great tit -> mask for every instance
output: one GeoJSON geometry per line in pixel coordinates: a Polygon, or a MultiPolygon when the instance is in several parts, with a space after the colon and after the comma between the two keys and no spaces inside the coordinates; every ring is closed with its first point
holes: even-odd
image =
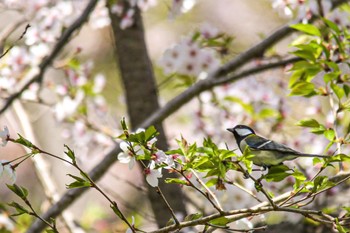
{"type": "Polygon", "coordinates": [[[247,126],[243,125],[238,125],[233,128],[228,128],[227,130],[233,133],[238,146],[241,152],[244,153],[247,145],[253,155],[255,155],[251,160],[255,165],[265,167],[263,168],[268,168],[272,166],[281,164],[287,160],[291,160],[295,159],[299,157],[317,157],[324,158],[329,157],[325,155],[309,154],[302,153],[292,149],[284,145],[265,138],[259,136],[255,134],[254,130],[247,126]]]}

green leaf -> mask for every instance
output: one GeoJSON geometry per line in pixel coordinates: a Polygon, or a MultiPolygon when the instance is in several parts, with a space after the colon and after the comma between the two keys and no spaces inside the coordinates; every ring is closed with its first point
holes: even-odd
{"type": "Polygon", "coordinates": [[[344,83],[343,88],[345,93],[348,98],[350,91],[350,86],[349,86],[345,84],[344,83]]]}
{"type": "Polygon", "coordinates": [[[331,88],[334,92],[338,98],[339,100],[345,96],[345,92],[343,88],[337,85],[338,84],[331,83],[331,88]]]}
{"type": "Polygon", "coordinates": [[[312,133],[317,134],[323,134],[326,129],[325,126],[321,125],[318,127],[312,128],[311,131],[312,133]]]}
{"type": "Polygon", "coordinates": [[[74,164],[76,163],[76,160],[74,151],[72,150],[65,144],[64,146],[68,151],[63,152],[71,159],[74,164]]]}
{"type": "Polygon", "coordinates": [[[324,136],[330,141],[334,141],[335,137],[335,131],[332,129],[328,129],[324,131],[324,136]]]}
{"type": "Polygon", "coordinates": [[[158,135],[159,134],[154,126],[153,125],[149,127],[148,127],[145,132],[145,140],[148,141],[152,139],[158,135]]]}
{"type": "Polygon", "coordinates": [[[125,117],[123,117],[120,123],[121,123],[122,128],[124,131],[128,131],[128,129],[125,119],[125,117]]]}
{"type": "Polygon", "coordinates": [[[185,217],[184,220],[187,221],[191,221],[199,219],[204,215],[201,213],[193,213],[195,214],[190,214],[185,217]]]}
{"type": "Polygon", "coordinates": [[[349,228],[346,228],[339,223],[339,219],[337,218],[335,218],[336,228],[339,233],[349,233],[349,228]]]}
{"type": "Polygon", "coordinates": [[[221,226],[226,226],[226,224],[228,224],[230,222],[229,219],[228,219],[225,217],[221,217],[210,221],[209,223],[212,225],[221,226]]]}
{"type": "Polygon", "coordinates": [[[21,187],[15,184],[12,185],[6,184],[8,188],[23,200],[25,200],[28,195],[28,190],[23,187],[21,187]]]}
{"type": "Polygon", "coordinates": [[[8,204],[10,206],[16,209],[17,213],[12,214],[11,216],[17,216],[25,214],[29,214],[30,213],[26,208],[19,204],[15,202],[12,202],[8,204]]]}
{"type": "Polygon", "coordinates": [[[293,96],[303,96],[308,97],[316,94],[315,89],[315,87],[313,83],[306,82],[302,81],[297,82],[292,88],[290,95],[293,96]]]}
{"type": "Polygon", "coordinates": [[[213,186],[217,184],[218,180],[217,178],[212,178],[214,179],[210,179],[210,180],[206,182],[206,186],[209,187],[213,186]]]}
{"type": "Polygon", "coordinates": [[[325,18],[323,18],[323,20],[329,28],[331,28],[336,34],[340,34],[341,32],[341,31],[336,23],[333,22],[325,18]]]}
{"type": "Polygon", "coordinates": [[[118,207],[116,202],[113,202],[113,204],[110,204],[110,206],[114,213],[121,219],[123,219],[123,216],[121,212],[118,207]]]}
{"type": "Polygon", "coordinates": [[[287,173],[291,171],[291,169],[290,168],[284,165],[279,165],[277,166],[273,166],[269,169],[267,174],[265,175],[264,176],[265,180],[269,182],[277,182],[281,181],[287,177],[291,175],[291,173],[287,173]]]}
{"type": "Polygon", "coordinates": [[[329,72],[331,73],[326,73],[323,77],[324,81],[327,83],[337,79],[339,77],[339,73],[337,72],[329,72]]]}
{"type": "Polygon", "coordinates": [[[317,120],[313,119],[303,119],[296,123],[297,126],[308,127],[312,128],[319,127],[320,125],[317,120]]]}
{"type": "Polygon", "coordinates": [[[23,137],[22,135],[18,134],[19,138],[14,141],[28,148],[33,148],[33,144],[28,140],[23,137]]]}
{"type": "Polygon", "coordinates": [[[293,24],[295,25],[291,25],[290,27],[299,31],[304,32],[310,35],[318,36],[319,37],[321,36],[321,32],[320,31],[316,26],[309,24],[293,24]]]}
{"type": "Polygon", "coordinates": [[[76,181],[71,183],[65,186],[69,189],[76,188],[88,187],[92,187],[91,186],[90,182],[82,178],[71,174],[66,174],[69,176],[76,180],[76,181]]]}
{"type": "Polygon", "coordinates": [[[294,173],[293,171],[292,176],[298,181],[305,181],[307,178],[306,179],[305,174],[300,171],[296,169],[294,169],[294,173]]]}
{"type": "Polygon", "coordinates": [[[175,178],[166,178],[165,181],[165,183],[171,184],[170,183],[174,184],[187,185],[188,185],[188,182],[186,180],[175,178]]]}

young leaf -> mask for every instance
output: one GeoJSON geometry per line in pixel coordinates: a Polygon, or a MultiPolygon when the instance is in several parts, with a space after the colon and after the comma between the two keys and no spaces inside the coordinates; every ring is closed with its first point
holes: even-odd
{"type": "Polygon", "coordinates": [[[8,188],[23,200],[28,196],[28,191],[23,187],[21,187],[15,184],[12,185],[6,184],[8,188]]]}
{"type": "Polygon", "coordinates": [[[333,141],[335,138],[335,133],[333,129],[328,129],[324,131],[324,135],[329,141],[333,141]]]}
{"type": "Polygon", "coordinates": [[[227,223],[229,223],[229,219],[228,219],[225,217],[221,217],[210,221],[209,223],[212,225],[221,226],[226,226],[227,223]]]}
{"type": "Polygon", "coordinates": [[[154,126],[151,126],[147,128],[145,132],[145,140],[148,141],[150,140],[159,134],[154,126]]]}
{"type": "Polygon", "coordinates": [[[188,185],[188,182],[185,180],[180,179],[176,178],[166,178],[165,181],[167,183],[177,184],[184,185],[188,185]]]}
{"type": "Polygon", "coordinates": [[[321,32],[320,31],[316,26],[309,24],[293,24],[295,25],[291,25],[290,27],[302,32],[304,32],[310,35],[318,36],[319,37],[321,36],[321,32]]]}
{"type": "Polygon", "coordinates": [[[340,34],[341,30],[339,28],[337,24],[325,18],[323,18],[323,19],[327,26],[333,30],[336,34],[340,34]]]}
{"type": "Polygon", "coordinates": [[[307,127],[316,128],[314,127],[319,127],[320,124],[319,124],[317,120],[313,119],[303,119],[296,123],[297,126],[307,127]]]}
{"type": "Polygon", "coordinates": [[[123,117],[120,123],[121,123],[122,128],[124,131],[128,131],[128,129],[125,119],[125,117],[123,117]]]}
{"type": "Polygon", "coordinates": [[[297,83],[292,87],[292,89],[290,94],[291,96],[295,95],[298,96],[302,96],[309,97],[316,94],[315,87],[313,83],[301,81],[297,83]]]}
{"type": "Polygon", "coordinates": [[[287,177],[291,175],[293,175],[288,171],[291,171],[291,169],[284,165],[279,165],[277,166],[273,166],[269,169],[267,174],[265,175],[264,176],[265,180],[269,182],[277,182],[281,181],[287,177]]]}
{"type": "Polygon", "coordinates": [[[73,163],[76,163],[75,155],[74,151],[70,149],[67,145],[64,145],[64,146],[68,151],[63,152],[71,159],[73,163]]]}
{"type": "Polygon", "coordinates": [[[121,219],[123,219],[123,216],[121,212],[117,206],[117,205],[114,201],[114,203],[110,205],[110,206],[115,214],[121,219]]]}
{"type": "Polygon", "coordinates": [[[19,204],[15,202],[12,202],[8,204],[10,206],[16,209],[17,213],[12,214],[11,216],[18,216],[24,214],[28,214],[30,213],[26,208],[19,204]]]}
{"type": "Polygon", "coordinates": [[[202,217],[204,215],[201,213],[193,213],[195,214],[190,214],[185,217],[184,220],[185,221],[191,221],[196,220],[202,217]]]}
{"type": "Polygon", "coordinates": [[[28,140],[23,137],[22,135],[18,134],[19,138],[14,141],[28,148],[33,148],[33,144],[28,140]]]}
{"type": "Polygon", "coordinates": [[[76,180],[76,181],[71,183],[65,186],[69,189],[76,188],[88,187],[92,187],[91,186],[90,182],[80,177],[72,175],[73,174],[66,174],[69,176],[76,180]]]}
{"type": "Polygon", "coordinates": [[[338,98],[339,100],[345,96],[345,92],[343,88],[336,84],[332,83],[331,82],[331,87],[334,92],[338,98]]]}

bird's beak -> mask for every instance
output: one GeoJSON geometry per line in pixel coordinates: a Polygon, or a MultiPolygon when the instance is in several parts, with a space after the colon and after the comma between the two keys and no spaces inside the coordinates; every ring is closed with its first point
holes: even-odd
{"type": "Polygon", "coordinates": [[[227,128],[227,130],[233,133],[234,131],[234,129],[232,128],[227,128]]]}

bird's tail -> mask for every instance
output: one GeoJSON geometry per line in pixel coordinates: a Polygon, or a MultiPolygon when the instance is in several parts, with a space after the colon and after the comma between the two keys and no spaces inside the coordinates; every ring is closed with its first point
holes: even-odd
{"type": "Polygon", "coordinates": [[[308,154],[300,153],[299,156],[304,157],[316,157],[323,158],[327,158],[330,156],[328,155],[311,154],[308,154]]]}

